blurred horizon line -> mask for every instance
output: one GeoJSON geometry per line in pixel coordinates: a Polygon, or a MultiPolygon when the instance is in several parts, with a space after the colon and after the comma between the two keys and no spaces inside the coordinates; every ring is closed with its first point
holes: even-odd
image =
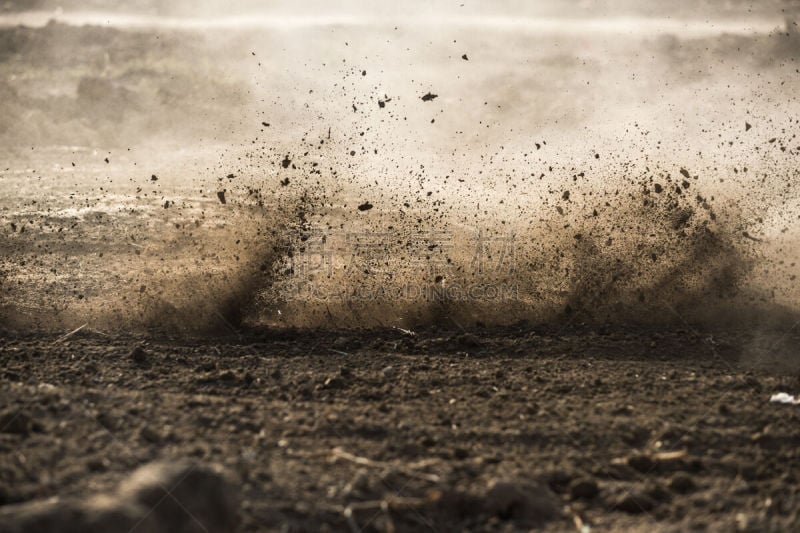
{"type": "Polygon", "coordinates": [[[761,17],[748,20],[738,20],[724,17],[717,20],[630,15],[618,16],[508,16],[454,15],[390,16],[345,14],[331,15],[250,14],[244,15],[188,17],[126,14],[94,11],[39,10],[0,14],[0,27],[26,26],[31,27],[43,27],[55,23],[77,26],[101,26],[125,29],[169,29],[176,30],[241,29],[352,26],[376,26],[476,27],[524,30],[559,34],[582,33],[645,35],[672,34],[709,35],[725,33],[734,34],[761,34],[786,30],[787,19],[761,17]]]}

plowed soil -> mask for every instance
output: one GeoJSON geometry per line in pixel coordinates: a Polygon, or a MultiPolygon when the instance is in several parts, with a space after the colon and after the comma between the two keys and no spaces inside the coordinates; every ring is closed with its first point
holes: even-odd
{"type": "MultiPolygon", "coordinates": [[[[296,332],[259,329],[226,338],[198,340],[112,336],[84,330],[55,345],[53,336],[4,334],[0,343],[0,388],[4,403],[0,450],[0,504],[57,496],[70,497],[109,489],[136,466],[158,458],[182,458],[223,464],[238,477],[242,493],[242,531],[339,530],[388,531],[520,530],[533,526],[562,531],[685,530],[789,531],[798,521],[798,407],[768,402],[772,393],[800,386],[796,370],[760,364],[741,347],[764,341],[742,333],[707,333],[691,329],[641,331],[588,329],[573,325],[555,331],[523,326],[467,334],[457,331],[296,332]],[[499,480],[532,497],[511,496],[499,503],[487,487],[499,480]],[[534,504],[537,497],[553,502],[553,517],[534,504]]],[[[799,340],[791,332],[772,338],[776,349],[799,340]]]]}

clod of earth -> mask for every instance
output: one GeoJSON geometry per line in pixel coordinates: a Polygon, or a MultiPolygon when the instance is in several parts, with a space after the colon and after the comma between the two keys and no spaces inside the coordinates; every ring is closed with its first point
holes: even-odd
{"type": "Polygon", "coordinates": [[[599,488],[597,482],[592,479],[584,478],[582,479],[578,479],[572,482],[570,486],[570,494],[573,499],[593,499],[599,492],[599,488]]]}
{"type": "Polygon", "coordinates": [[[56,533],[90,531],[97,533],[125,533],[135,530],[151,533],[190,532],[225,533],[236,530],[238,522],[239,496],[235,486],[219,467],[194,464],[183,460],[151,463],[138,469],[120,484],[116,492],[109,494],[97,494],[82,500],[63,500],[56,498],[0,507],[0,533],[56,533]]]}
{"type": "Polygon", "coordinates": [[[0,413],[0,433],[26,435],[30,433],[32,426],[32,420],[30,416],[23,411],[17,411],[10,409],[0,413]]]}
{"type": "Polygon", "coordinates": [[[144,348],[140,345],[136,345],[129,353],[129,357],[134,363],[141,364],[147,362],[148,355],[144,348]]]}
{"type": "Polygon", "coordinates": [[[693,490],[696,486],[692,477],[685,473],[679,472],[674,475],[669,482],[669,488],[675,492],[681,494],[685,494],[693,490]]]}
{"type": "Polygon", "coordinates": [[[489,486],[484,499],[484,509],[489,515],[496,516],[502,519],[513,520],[519,524],[531,527],[539,527],[560,516],[560,502],[548,488],[532,482],[494,481],[489,486]]]}

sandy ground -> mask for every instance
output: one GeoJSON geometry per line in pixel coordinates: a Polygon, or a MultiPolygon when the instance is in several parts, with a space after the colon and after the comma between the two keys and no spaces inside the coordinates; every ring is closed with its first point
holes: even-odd
{"type": "MultiPolygon", "coordinates": [[[[240,512],[241,531],[289,531],[336,530],[385,531],[522,530],[533,526],[562,531],[689,530],[789,531],[798,521],[798,407],[768,403],[772,393],[798,387],[798,375],[755,368],[740,348],[754,340],[742,333],[707,334],[694,331],[594,331],[571,327],[558,332],[523,327],[466,334],[450,331],[310,332],[255,330],[236,337],[194,341],[101,336],[83,331],[55,345],[49,336],[4,334],[0,343],[3,408],[0,441],[0,496],[4,505],[57,495],[67,497],[108,490],[135,467],[158,458],[181,458],[222,464],[237,476],[243,499],[240,512]],[[505,491],[488,489],[496,481],[509,483],[505,491]]],[[[790,333],[781,342],[798,342],[790,333]]]]}

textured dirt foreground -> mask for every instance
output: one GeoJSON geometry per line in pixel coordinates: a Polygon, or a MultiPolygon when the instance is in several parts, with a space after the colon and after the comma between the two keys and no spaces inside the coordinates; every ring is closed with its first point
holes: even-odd
{"type": "Polygon", "coordinates": [[[654,531],[788,531],[797,526],[800,504],[798,406],[769,403],[772,393],[799,389],[798,371],[769,360],[770,348],[777,353],[799,341],[792,330],[770,336],[685,330],[590,330],[575,325],[554,331],[522,325],[504,330],[440,331],[307,332],[252,330],[235,337],[198,341],[106,336],[84,330],[56,344],[54,335],[3,335],[0,345],[0,389],[3,401],[0,434],[0,531],[14,531],[28,520],[28,531],[110,531],[451,531],[457,530],[654,531]],[[165,459],[133,475],[138,466],[165,459]],[[60,502],[40,503],[56,495],[60,502]]]}

